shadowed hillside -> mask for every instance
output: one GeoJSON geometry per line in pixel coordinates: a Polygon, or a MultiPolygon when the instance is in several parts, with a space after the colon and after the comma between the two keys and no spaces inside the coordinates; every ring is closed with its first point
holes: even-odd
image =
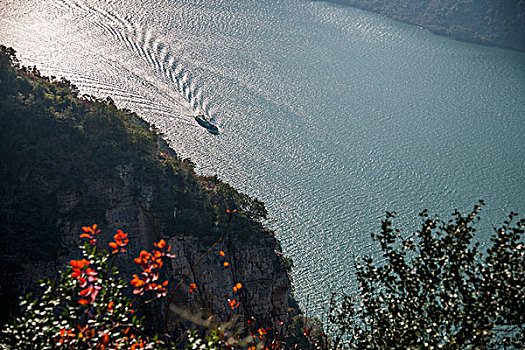
{"type": "Polygon", "coordinates": [[[512,49],[516,50],[525,51],[525,0],[520,0],[333,0],[336,2],[378,13],[394,19],[426,28],[435,33],[452,37],[459,40],[512,49]]]}

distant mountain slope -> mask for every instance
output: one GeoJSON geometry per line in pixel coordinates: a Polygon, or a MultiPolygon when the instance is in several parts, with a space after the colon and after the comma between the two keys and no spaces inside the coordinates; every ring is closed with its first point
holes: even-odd
{"type": "Polygon", "coordinates": [[[424,27],[438,34],[446,35],[459,40],[525,51],[525,0],[333,0],[336,2],[382,14],[393,19],[424,27]]]}

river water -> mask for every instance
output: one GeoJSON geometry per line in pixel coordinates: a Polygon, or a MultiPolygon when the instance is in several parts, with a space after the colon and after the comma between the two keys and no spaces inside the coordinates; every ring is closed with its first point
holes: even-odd
{"type": "Polygon", "coordinates": [[[138,1],[110,0],[2,0],[0,7],[0,43],[16,48],[24,65],[36,64],[45,75],[66,76],[84,92],[101,97],[111,96],[119,106],[132,109],[161,129],[180,156],[193,158],[199,172],[217,175],[237,188],[266,202],[271,217],[268,225],[276,231],[286,254],[296,262],[293,274],[296,295],[303,307],[309,295],[313,311],[318,314],[330,291],[352,290],[352,257],[378,252],[369,234],[378,228],[386,210],[398,212],[401,226],[410,230],[417,222],[417,213],[426,208],[445,217],[456,208],[465,213],[480,199],[486,200],[482,238],[512,210],[525,213],[524,185],[525,181],[525,54],[459,42],[367,12],[328,2],[300,0],[146,0],[138,1]],[[194,123],[193,116],[200,111],[217,120],[222,133],[215,137],[194,123]]]}

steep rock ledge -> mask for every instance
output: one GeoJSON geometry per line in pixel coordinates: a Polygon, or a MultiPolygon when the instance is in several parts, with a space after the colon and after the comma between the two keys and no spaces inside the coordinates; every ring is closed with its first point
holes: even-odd
{"type": "MultiPolygon", "coordinates": [[[[191,274],[190,281],[196,283],[198,291],[194,294],[189,294],[187,288],[180,290],[176,297],[178,305],[191,304],[193,308],[217,315],[224,321],[230,320],[235,313],[225,301],[227,296],[242,302],[241,309],[243,315],[252,315],[263,323],[276,325],[287,320],[288,314],[288,302],[290,295],[290,281],[287,275],[287,270],[279,254],[275,250],[278,245],[275,239],[269,235],[256,241],[247,242],[233,236],[226,237],[224,243],[209,255],[205,257],[201,264],[191,274]],[[229,262],[229,267],[224,267],[218,254],[220,249],[226,252],[224,260],[229,262]],[[232,293],[232,287],[239,282],[243,283],[239,293],[232,293]]],[[[171,260],[169,268],[169,275],[177,281],[183,278],[198,257],[209,248],[195,237],[174,237],[169,239],[169,243],[174,247],[174,253],[179,257],[171,260]]]]}

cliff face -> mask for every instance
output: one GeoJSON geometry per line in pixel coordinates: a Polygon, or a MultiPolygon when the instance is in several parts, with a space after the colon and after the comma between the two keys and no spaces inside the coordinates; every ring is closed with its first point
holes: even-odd
{"type": "Polygon", "coordinates": [[[525,51],[525,0],[520,0],[334,0],[337,2],[378,13],[394,19],[426,28],[438,34],[449,36],[459,40],[525,51]]]}
{"type": "MultiPolygon", "coordinates": [[[[180,290],[176,297],[178,305],[190,305],[195,309],[202,309],[217,315],[224,321],[230,320],[236,312],[226,303],[227,299],[236,300],[242,303],[239,307],[243,317],[252,316],[276,327],[279,323],[287,320],[287,312],[290,283],[286,273],[286,269],[280,256],[275,252],[276,242],[273,237],[267,236],[257,241],[248,242],[233,236],[228,236],[221,247],[207,256],[191,275],[190,280],[198,286],[195,294],[189,294],[187,288],[180,290]],[[238,282],[242,283],[242,287],[239,292],[234,295],[231,288],[238,282]],[[230,265],[226,268],[222,265],[221,261],[228,261],[230,265]],[[222,249],[225,253],[225,257],[221,258],[218,253],[222,249]]],[[[170,276],[180,281],[195,262],[208,248],[197,239],[193,237],[173,237],[168,241],[174,247],[174,251],[178,258],[173,259],[170,264],[170,276]]]]}
{"type": "MultiPolygon", "coordinates": [[[[231,221],[233,229],[228,231],[223,242],[203,260],[192,272],[189,279],[178,291],[174,300],[178,309],[212,313],[226,322],[239,313],[232,310],[227,302],[229,298],[236,299],[242,303],[241,312],[243,316],[250,315],[265,324],[277,325],[287,320],[287,312],[291,289],[291,282],[283,260],[280,245],[271,232],[256,224],[244,225],[241,219],[234,216],[231,221]],[[240,282],[243,286],[240,293],[233,294],[231,287],[240,282]],[[197,283],[196,293],[188,294],[189,283],[197,283]],[[219,255],[220,250],[225,251],[225,258],[219,255]],[[230,264],[227,268],[222,263],[226,261],[230,264]]],[[[121,272],[128,280],[137,270],[132,261],[143,249],[150,249],[160,236],[166,239],[176,257],[170,260],[165,271],[172,287],[185,277],[195,263],[211,246],[215,237],[188,235],[183,232],[166,232],[167,220],[153,211],[152,206],[158,199],[156,195],[159,189],[151,185],[146,185],[132,176],[134,167],[130,165],[116,169],[121,180],[119,185],[95,181],[87,191],[93,195],[102,203],[108,203],[105,215],[107,231],[113,233],[117,228],[126,227],[130,240],[128,250],[117,263],[121,272]]],[[[78,235],[82,221],[61,221],[63,227],[62,236],[64,246],[69,248],[63,250],[56,261],[35,267],[30,263],[26,270],[31,269],[34,276],[43,276],[62,267],[71,259],[78,257],[76,246],[80,245],[78,235]]],[[[63,213],[74,211],[76,206],[82,206],[82,199],[78,195],[61,193],[58,202],[63,213]]],[[[102,237],[101,247],[105,247],[112,236],[107,234],[102,237]]],[[[218,226],[223,228],[225,221],[218,226]]]]}
{"type": "Polygon", "coordinates": [[[286,321],[287,302],[291,291],[291,283],[276,238],[260,224],[266,213],[262,203],[236,191],[216,178],[195,175],[191,161],[179,159],[153,127],[128,111],[118,110],[110,100],[101,100],[91,97],[78,98],[74,86],[64,80],[51,82],[35,69],[16,68],[11,65],[13,53],[1,46],[0,57],[0,215],[0,261],[2,265],[0,283],[0,303],[4,306],[0,314],[3,322],[17,308],[19,295],[38,289],[36,281],[46,276],[52,277],[71,260],[79,257],[81,227],[96,223],[103,229],[98,245],[106,248],[117,228],[129,233],[130,241],[127,252],[122,254],[117,263],[125,279],[138,272],[132,260],[143,250],[148,250],[162,237],[172,244],[176,258],[172,259],[166,273],[172,287],[189,271],[192,264],[221,235],[228,221],[227,208],[237,209],[221,249],[227,252],[231,268],[225,269],[217,250],[207,256],[193,272],[191,281],[198,284],[197,294],[189,295],[187,282],[175,298],[177,306],[214,313],[226,319],[231,313],[225,294],[232,294],[232,286],[240,281],[243,285],[244,310],[262,322],[286,321]]]}

